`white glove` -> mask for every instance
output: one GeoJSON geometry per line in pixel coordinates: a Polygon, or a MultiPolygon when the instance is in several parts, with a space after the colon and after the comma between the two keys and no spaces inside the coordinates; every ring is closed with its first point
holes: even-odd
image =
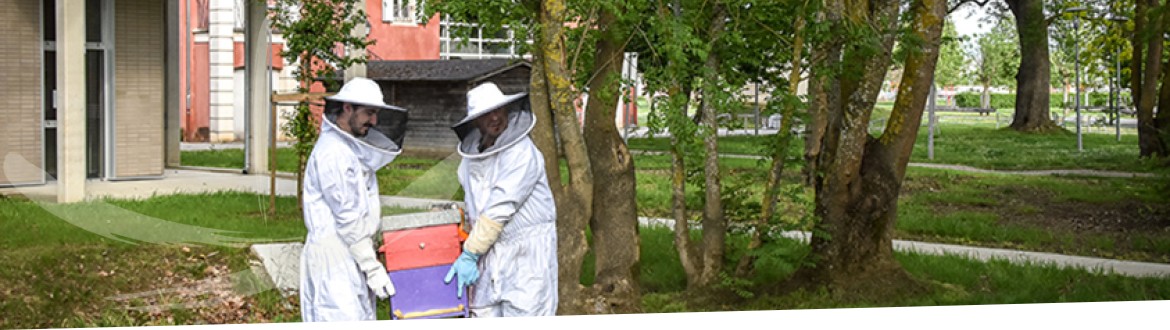
{"type": "Polygon", "coordinates": [[[385,272],[380,272],[378,276],[367,277],[367,285],[379,299],[386,299],[396,294],[395,288],[389,277],[385,272]]]}
{"type": "Polygon", "coordinates": [[[356,262],[360,270],[365,274],[367,281],[367,285],[379,299],[385,299],[394,295],[396,291],[384,267],[377,260],[373,247],[372,241],[367,238],[359,241],[349,247],[349,252],[356,262]]]}

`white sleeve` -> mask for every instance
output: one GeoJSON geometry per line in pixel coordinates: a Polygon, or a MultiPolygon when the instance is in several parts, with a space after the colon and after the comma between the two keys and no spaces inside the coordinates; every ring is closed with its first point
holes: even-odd
{"type": "Polygon", "coordinates": [[[368,238],[372,233],[369,228],[365,228],[363,221],[358,221],[366,217],[369,211],[367,200],[365,182],[362,182],[360,173],[362,164],[347,157],[323,157],[324,162],[319,161],[317,165],[322,196],[330,209],[336,224],[338,235],[347,246],[368,238]]]}

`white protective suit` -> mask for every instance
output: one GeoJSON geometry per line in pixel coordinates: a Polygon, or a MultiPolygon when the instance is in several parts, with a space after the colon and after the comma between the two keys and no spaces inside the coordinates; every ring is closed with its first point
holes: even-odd
{"type": "Polygon", "coordinates": [[[375,172],[392,161],[402,150],[389,139],[376,129],[370,129],[365,137],[359,139],[337,127],[330,115],[324,117],[320,136],[307,162],[304,187],[304,220],[308,231],[301,258],[301,288],[300,292],[302,319],[306,322],[324,321],[375,320],[375,297],[367,286],[367,278],[374,279],[379,271],[383,277],[387,272],[375,258],[373,236],[380,232],[381,207],[377,180],[375,172]]]}
{"type": "Polygon", "coordinates": [[[480,132],[475,130],[462,137],[458,150],[463,159],[458,169],[458,178],[464,190],[467,215],[471,221],[485,217],[503,225],[498,239],[479,260],[480,276],[470,291],[470,306],[472,314],[477,317],[540,316],[554,316],[558,300],[557,291],[558,269],[557,259],[556,212],[554,201],[547,179],[542,155],[528,135],[535,123],[535,116],[528,110],[514,110],[509,113],[509,125],[492,147],[479,153],[480,132]]]}

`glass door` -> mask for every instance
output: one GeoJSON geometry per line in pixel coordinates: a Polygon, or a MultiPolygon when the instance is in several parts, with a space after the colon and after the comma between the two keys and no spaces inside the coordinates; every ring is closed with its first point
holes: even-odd
{"type": "MultiPolygon", "coordinates": [[[[105,116],[105,73],[106,58],[104,49],[102,29],[105,23],[102,14],[103,0],[86,0],[86,53],[85,57],[86,73],[85,83],[86,89],[86,174],[88,178],[98,178],[102,175],[104,125],[102,124],[105,116]]],[[[49,180],[54,180],[57,175],[57,139],[58,123],[57,108],[59,103],[57,90],[56,33],[55,0],[44,0],[43,4],[44,58],[44,134],[45,170],[49,180]]]]}

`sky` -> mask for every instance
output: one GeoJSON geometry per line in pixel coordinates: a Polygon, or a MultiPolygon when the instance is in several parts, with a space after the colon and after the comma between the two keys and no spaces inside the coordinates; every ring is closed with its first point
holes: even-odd
{"type": "Polygon", "coordinates": [[[985,15],[982,13],[985,9],[978,6],[970,5],[966,5],[961,9],[951,14],[949,18],[953,20],[956,28],[956,32],[960,35],[971,35],[988,31],[991,28],[985,24],[981,27],[978,20],[985,15]]]}

